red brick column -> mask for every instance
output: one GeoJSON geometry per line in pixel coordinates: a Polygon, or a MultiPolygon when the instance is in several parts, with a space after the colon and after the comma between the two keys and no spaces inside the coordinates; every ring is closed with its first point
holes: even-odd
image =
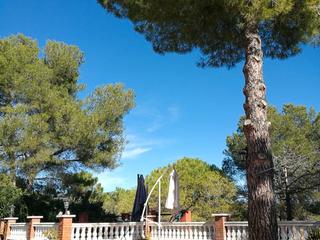
{"type": "Polygon", "coordinates": [[[71,240],[72,232],[72,219],[76,216],[74,215],[63,215],[59,216],[58,214],[57,218],[59,219],[59,228],[58,232],[59,240],[71,240]]]}
{"type": "Polygon", "coordinates": [[[180,222],[192,222],[191,211],[186,211],[182,217],[181,216],[180,222]]]}
{"type": "Polygon", "coordinates": [[[12,217],[7,217],[9,218],[4,218],[5,222],[4,233],[4,240],[7,240],[10,235],[10,225],[16,223],[16,222],[18,218],[12,217]]]}
{"type": "Polygon", "coordinates": [[[0,238],[1,240],[4,236],[5,222],[5,220],[4,219],[0,219],[0,238]]]}
{"type": "Polygon", "coordinates": [[[35,233],[34,230],[34,224],[40,223],[42,218],[44,217],[42,216],[28,216],[27,218],[28,222],[27,239],[28,240],[33,240],[34,238],[35,233]]]}
{"type": "Polygon", "coordinates": [[[230,218],[230,214],[227,214],[223,213],[221,214],[215,214],[211,215],[214,217],[214,220],[215,236],[215,240],[226,240],[226,235],[225,222],[230,218]]]}

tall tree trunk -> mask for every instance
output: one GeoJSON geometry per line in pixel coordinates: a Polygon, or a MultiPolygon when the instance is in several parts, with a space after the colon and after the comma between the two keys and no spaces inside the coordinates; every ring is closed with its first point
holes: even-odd
{"type": "Polygon", "coordinates": [[[273,163],[268,129],[270,124],[267,120],[267,105],[265,93],[266,89],[263,77],[263,53],[261,45],[261,40],[256,27],[248,27],[246,31],[246,60],[243,71],[245,76],[245,81],[244,94],[246,98],[244,108],[246,115],[246,119],[244,123],[244,131],[247,142],[247,166],[248,204],[249,240],[277,240],[278,236],[273,179],[273,163]]]}

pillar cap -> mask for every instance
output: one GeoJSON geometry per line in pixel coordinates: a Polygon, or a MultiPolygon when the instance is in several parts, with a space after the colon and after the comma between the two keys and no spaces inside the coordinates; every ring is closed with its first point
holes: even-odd
{"type": "Polygon", "coordinates": [[[64,215],[58,215],[55,217],[60,218],[74,218],[77,216],[75,215],[68,215],[62,214],[64,215]]]}
{"type": "Polygon", "coordinates": [[[27,219],[41,219],[44,217],[42,216],[27,216],[27,219]]]}
{"type": "Polygon", "coordinates": [[[230,217],[231,215],[232,214],[224,213],[219,213],[217,214],[212,214],[212,217],[230,217]]]}
{"type": "Polygon", "coordinates": [[[18,217],[8,217],[6,218],[2,218],[5,220],[18,220],[18,217]]]}

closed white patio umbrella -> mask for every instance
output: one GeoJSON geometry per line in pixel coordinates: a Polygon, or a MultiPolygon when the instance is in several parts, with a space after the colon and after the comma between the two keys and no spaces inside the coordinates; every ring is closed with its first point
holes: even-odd
{"type": "Polygon", "coordinates": [[[168,190],[168,194],[165,206],[168,209],[173,209],[177,210],[180,208],[179,201],[179,178],[177,173],[175,169],[171,172],[170,177],[170,178],[168,190]]]}

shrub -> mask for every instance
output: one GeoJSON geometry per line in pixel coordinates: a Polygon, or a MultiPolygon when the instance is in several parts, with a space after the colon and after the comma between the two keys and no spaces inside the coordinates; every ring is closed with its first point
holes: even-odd
{"type": "Polygon", "coordinates": [[[320,227],[316,227],[318,228],[313,228],[309,234],[308,233],[308,237],[307,240],[320,240],[320,227]]]}

